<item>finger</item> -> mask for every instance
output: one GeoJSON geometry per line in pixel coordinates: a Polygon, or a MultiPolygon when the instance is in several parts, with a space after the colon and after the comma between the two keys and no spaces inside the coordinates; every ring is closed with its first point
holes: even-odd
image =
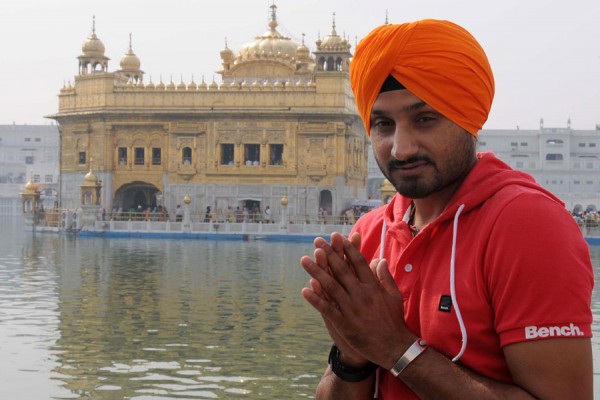
{"type": "Polygon", "coordinates": [[[362,248],[361,247],[361,237],[359,233],[358,232],[354,232],[349,239],[350,242],[358,249],[362,248]]]}
{"type": "Polygon", "coordinates": [[[379,258],[375,258],[370,261],[369,266],[371,270],[374,277],[377,277],[377,273],[376,269],[378,264],[380,260],[379,258]]]}
{"type": "Polygon", "coordinates": [[[317,237],[313,242],[315,249],[318,248],[322,247],[324,244],[328,244],[327,240],[326,240],[322,237],[317,237]]]}
{"type": "Polygon", "coordinates": [[[343,245],[344,236],[337,232],[333,232],[331,236],[331,240],[330,244],[333,251],[337,254],[339,258],[343,259],[344,258],[344,254],[343,245]]]}
{"type": "Polygon", "coordinates": [[[359,281],[366,283],[373,281],[373,274],[363,255],[361,254],[359,249],[354,246],[349,240],[344,240],[344,250],[347,260],[351,265],[359,281]]]}
{"type": "Polygon", "coordinates": [[[378,261],[375,269],[377,277],[381,285],[387,293],[397,296],[397,295],[401,296],[397,286],[392,276],[389,271],[387,261],[388,260],[382,259],[378,261]]]}
{"type": "Polygon", "coordinates": [[[337,281],[335,276],[333,276],[314,262],[310,257],[304,255],[301,259],[300,264],[311,277],[317,281],[320,286],[322,292],[326,293],[326,296],[320,296],[325,297],[338,304],[348,304],[348,297],[344,287],[337,281]]]}
{"type": "Polygon", "coordinates": [[[341,315],[341,311],[337,304],[331,301],[329,301],[322,296],[320,296],[312,290],[308,288],[303,288],[301,292],[306,301],[322,315],[324,319],[338,319],[341,315]]]}
{"type": "Polygon", "coordinates": [[[318,295],[323,296],[324,293],[323,292],[322,286],[320,284],[316,279],[312,278],[309,281],[309,285],[312,291],[316,293],[318,295]]]}
{"type": "MultiPolygon", "coordinates": [[[[321,250],[327,255],[327,263],[333,277],[348,291],[352,284],[355,284],[357,280],[353,266],[348,263],[345,257],[339,257],[338,253],[329,244],[321,243],[322,245],[321,250]]],[[[347,240],[340,234],[337,239],[334,239],[334,243],[341,239],[342,243],[341,247],[344,248],[343,242],[347,240]]]]}
{"type": "Polygon", "coordinates": [[[318,248],[314,250],[314,260],[320,267],[329,272],[329,266],[328,262],[327,255],[323,249],[319,248],[318,248]]]}

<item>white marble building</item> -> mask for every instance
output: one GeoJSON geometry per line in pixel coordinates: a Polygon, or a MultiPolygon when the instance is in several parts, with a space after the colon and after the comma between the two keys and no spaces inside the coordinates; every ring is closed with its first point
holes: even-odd
{"type": "Polygon", "coordinates": [[[59,130],[55,124],[41,125],[0,125],[0,215],[21,215],[21,203],[20,194],[25,184],[30,178],[37,184],[41,192],[41,196],[45,208],[52,207],[57,193],[59,178],[59,130]]]}

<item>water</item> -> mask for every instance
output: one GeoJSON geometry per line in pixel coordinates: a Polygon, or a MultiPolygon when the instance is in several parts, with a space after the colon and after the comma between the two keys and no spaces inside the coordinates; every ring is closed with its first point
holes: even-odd
{"type": "MultiPolygon", "coordinates": [[[[23,232],[20,223],[0,222],[0,357],[0,399],[133,399],[140,400],[177,399],[286,399],[314,398],[314,389],[325,366],[330,341],[317,314],[304,301],[298,292],[309,280],[297,262],[301,255],[313,253],[311,244],[250,241],[161,240],[76,238],[51,234],[34,235],[23,232]]],[[[594,346],[596,397],[600,399],[600,370],[596,362],[600,356],[600,325],[594,324],[594,346]]],[[[592,303],[595,319],[600,321],[600,292],[597,288],[592,303]]],[[[600,247],[592,247],[597,279],[600,272],[600,247]]]]}

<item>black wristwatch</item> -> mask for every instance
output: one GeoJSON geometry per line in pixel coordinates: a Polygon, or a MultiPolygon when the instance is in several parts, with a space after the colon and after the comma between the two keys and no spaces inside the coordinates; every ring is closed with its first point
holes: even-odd
{"type": "Polygon", "coordinates": [[[340,361],[340,352],[335,343],[330,350],[328,362],[333,372],[341,379],[348,382],[359,382],[364,380],[371,376],[374,371],[379,367],[370,361],[363,369],[357,369],[346,366],[340,361]]]}

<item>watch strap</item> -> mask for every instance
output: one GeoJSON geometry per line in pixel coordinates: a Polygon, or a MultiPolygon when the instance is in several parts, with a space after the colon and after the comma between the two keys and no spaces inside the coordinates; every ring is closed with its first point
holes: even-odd
{"type": "Polygon", "coordinates": [[[364,380],[371,376],[374,371],[379,367],[370,361],[364,368],[358,369],[352,368],[343,364],[340,359],[340,352],[335,343],[331,348],[328,361],[334,374],[346,382],[359,382],[364,380]]]}

